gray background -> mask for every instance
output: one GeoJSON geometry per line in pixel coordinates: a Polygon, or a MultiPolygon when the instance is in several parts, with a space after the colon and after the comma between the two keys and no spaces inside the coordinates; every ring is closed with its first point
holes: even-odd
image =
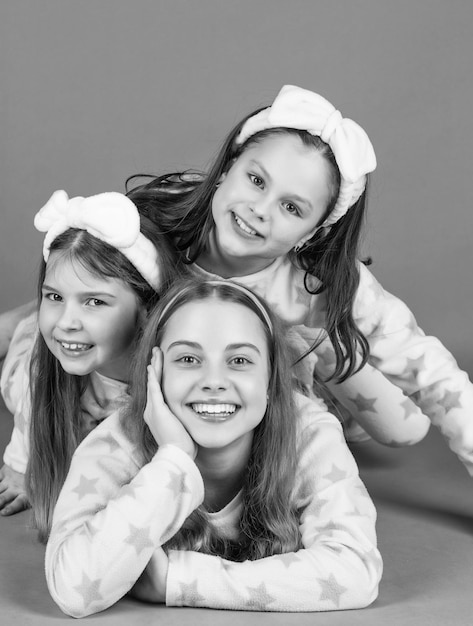
{"type": "Polygon", "coordinates": [[[402,297],[412,308],[424,330],[441,338],[463,366],[473,371],[473,353],[470,328],[473,293],[471,277],[473,220],[471,186],[473,174],[473,123],[472,37],[473,7],[471,0],[174,0],[4,0],[0,2],[0,311],[32,299],[42,239],[32,226],[32,217],[56,188],[66,189],[70,195],[85,195],[111,190],[123,191],[126,177],[137,172],[162,172],[176,168],[205,167],[230,127],[252,108],[269,103],[283,84],[290,83],[318,91],[366,129],[375,147],[379,163],[371,189],[370,218],[363,249],[374,258],[373,271],[387,289],[402,297]]]}

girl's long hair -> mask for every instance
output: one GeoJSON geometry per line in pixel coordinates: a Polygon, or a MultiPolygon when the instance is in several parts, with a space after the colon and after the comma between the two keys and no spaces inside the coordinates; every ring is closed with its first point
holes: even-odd
{"type": "Polygon", "coordinates": [[[300,546],[298,515],[293,499],[296,465],[296,416],[290,372],[290,354],[283,337],[284,332],[281,323],[262,301],[258,300],[269,316],[273,330],[271,330],[254,299],[230,282],[192,280],[176,285],[159,303],[151,314],[135,354],[130,390],[131,397],[129,405],[122,413],[122,426],[141,452],[143,463],[150,462],[158,447],[142,416],[146,405],[147,366],[151,359],[152,348],[159,343],[169,319],[175,311],[186,303],[214,298],[226,302],[241,304],[254,312],[262,322],[268,347],[270,372],[267,409],[262,421],[255,429],[247,469],[242,487],[243,509],[240,521],[240,541],[235,542],[222,537],[213,524],[203,504],[189,516],[180,530],[164,547],[198,551],[215,554],[234,560],[256,559],[271,555],[297,550],[300,546]]]}
{"type": "MultiPolygon", "coordinates": [[[[330,197],[325,215],[320,219],[321,224],[335,206],[340,186],[340,174],[332,149],[318,137],[303,130],[284,128],[275,128],[264,130],[252,136],[242,145],[236,145],[236,139],[245,121],[259,111],[255,111],[242,120],[230,133],[206,174],[199,172],[176,172],[156,177],[144,175],[131,176],[127,181],[127,187],[147,178],[152,179],[132,189],[130,197],[135,197],[148,206],[150,216],[158,223],[161,231],[169,236],[174,247],[186,263],[193,263],[205,248],[214,223],[212,216],[212,199],[218,182],[223,174],[229,170],[236,159],[250,146],[272,136],[281,135],[290,135],[299,137],[303,144],[314,149],[324,157],[328,166],[330,197]]],[[[331,378],[341,381],[346,379],[366,362],[369,354],[368,342],[356,324],[353,315],[353,306],[359,282],[358,262],[360,242],[366,209],[366,189],[360,198],[339,221],[328,229],[319,229],[299,252],[291,251],[290,256],[292,262],[306,272],[305,277],[305,289],[312,294],[322,294],[326,302],[326,331],[333,344],[336,357],[336,366],[331,378]],[[316,277],[320,282],[320,286],[313,290],[311,277],[316,277]],[[357,352],[361,353],[361,361],[357,363],[357,352]]],[[[310,347],[309,352],[317,347],[317,342],[310,347]]]]}
{"type": "MultiPolygon", "coordinates": [[[[29,436],[30,446],[29,460],[26,472],[26,491],[33,510],[33,523],[38,531],[38,537],[41,542],[46,542],[50,531],[54,507],[68,471],[72,456],[82,437],[81,397],[88,384],[88,376],[71,375],[64,371],[59,362],[50,352],[42,336],[38,334],[33,351],[30,367],[31,421],[29,436]]],[[[55,239],[50,248],[51,252],[60,251],[61,256],[53,262],[61,263],[65,257],[81,265],[94,275],[122,280],[134,290],[139,303],[146,311],[158,301],[159,296],[124,255],[115,248],[94,237],[83,230],[69,229],[55,239]]],[[[162,289],[166,290],[179,272],[179,266],[165,238],[160,235],[155,224],[141,213],[141,232],[154,243],[158,251],[161,264],[162,289]]],[[[41,291],[46,271],[46,263],[42,261],[38,282],[38,303],[41,303],[41,291]]],[[[137,339],[142,329],[137,327],[137,339]]]]}

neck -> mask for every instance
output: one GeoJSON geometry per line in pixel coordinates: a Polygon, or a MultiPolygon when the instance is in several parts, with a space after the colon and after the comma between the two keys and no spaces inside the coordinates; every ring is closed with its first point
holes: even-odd
{"type": "Polygon", "coordinates": [[[223,278],[227,278],[250,275],[262,270],[272,264],[273,259],[265,259],[250,257],[232,257],[225,254],[220,250],[215,237],[215,228],[210,233],[206,247],[196,260],[197,265],[207,271],[215,274],[223,278]]]}
{"type": "Polygon", "coordinates": [[[242,487],[247,466],[250,455],[253,436],[251,432],[230,445],[223,448],[216,449],[199,447],[195,461],[203,478],[205,489],[204,506],[211,512],[220,510],[233,499],[242,487]]]}

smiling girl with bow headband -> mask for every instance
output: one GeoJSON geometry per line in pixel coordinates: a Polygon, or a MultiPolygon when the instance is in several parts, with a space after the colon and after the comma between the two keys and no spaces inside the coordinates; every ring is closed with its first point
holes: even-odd
{"type": "Polygon", "coordinates": [[[473,438],[473,387],[464,372],[460,371],[451,355],[437,339],[425,336],[406,305],[383,289],[359,258],[359,241],[365,214],[368,178],[376,166],[375,151],[365,131],[354,121],[346,118],[321,95],[288,84],[280,90],[272,105],[249,115],[232,130],[207,174],[200,177],[181,175],[161,176],[134,190],[131,197],[146,198],[156,206],[155,218],[166,232],[173,232],[174,244],[200,277],[220,276],[240,282],[264,297],[297,333],[304,358],[297,373],[308,388],[313,380],[300,373],[315,370],[315,380],[329,381],[325,387],[317,383],[317,391],[328,391],[347,427],[346,436],[353,440],[366,438],[366,433],[388,446],[413,444],[424,436],[432,422],[439,427],[472,476],[473,456],[470,443],[473,438]]]}
{"type": "Polygon", "coordinates": [[[7,506],[4,514],[14,513],[31,503],[40,540],[47,538],[55,502],[67,473],[73,452],[82,439],[100,422],[117,408],[127,396],[130,361],[148,311],[180,272],[174,255],[152,221],[125,194],[105,193],[86,198],[71,198],[63,191],[57,191],[35,217],[35,228],[45,233],[42,264],[39,277],[38,330],[30,340],[34,342],[32,354],[25,353],[20,367],[25,393],[16,403],[14,431],[4,456],[2,500],[7,506]],[[26,495],[23,489],[23,476],[26,472],[26,495]]]}

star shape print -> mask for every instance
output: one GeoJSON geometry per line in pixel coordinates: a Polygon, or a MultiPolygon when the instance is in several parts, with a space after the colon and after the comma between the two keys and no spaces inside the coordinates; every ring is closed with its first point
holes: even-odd
{"type": "Polygon", "coordinates": [[[79,483],[76,488],[75,488],[70,491],[77,493],[80,500],[87,495],[92,495],[97,493],[95,486],[99,479],[98,478],[88,479],[82,474],[80,477],[79,483]]]}
{"type": "Polygon", "coordinates": [[[339,584],[335,577],[331,573],[328,579],[324,579],[318,578],[317,580],[321,587],[322,591],[319,599],[322,601],[325,600],[331,601],[338,609],[340,605],[340,598],[343,593],[348,589],[339,584]]]}

